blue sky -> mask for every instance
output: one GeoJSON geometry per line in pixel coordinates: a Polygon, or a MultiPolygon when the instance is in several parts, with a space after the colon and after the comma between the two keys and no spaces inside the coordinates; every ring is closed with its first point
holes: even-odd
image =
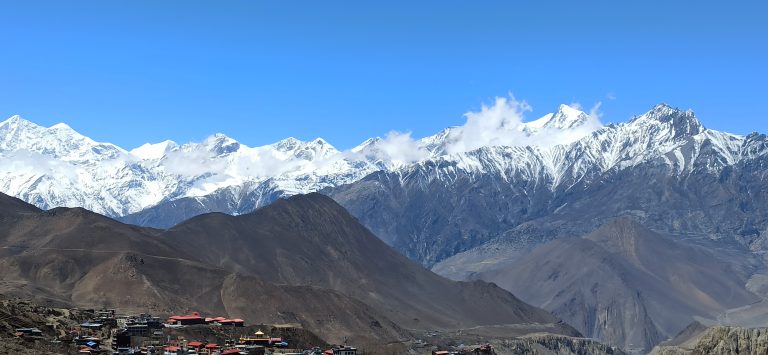
{"type": "Polygon", "coordinates": [[[529,120],[554,110],[559,103],[579,102],[587,108],[601,100],[605,121],[622,121],[660,102],[694,110],[707,127],[744,134],[754,131],[768,132],[766,110],[768,74],[768,5],[758,1],[705,2],[661,1],[424,1],[99,1],[4,1],[0,8],[0,120],[17,113],[44,126],[63,121],[96,140],[112,142],[127,148],[167,139],[188,143],[220,131],[250,145],[267,144],[291,135],[305,140],[321,136],[340,148],[350,148],[370,136],[385,135],[389,130],[410,131],[418,138],[464,122],[463,114],[510,92],[533,107],[529,120]]]}

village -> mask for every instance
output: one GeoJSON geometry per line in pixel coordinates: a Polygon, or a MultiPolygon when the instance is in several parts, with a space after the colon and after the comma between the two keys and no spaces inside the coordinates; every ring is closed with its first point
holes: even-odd
{"type": "Polygon", "coordinates": [[[259,354],[357,355],[356,347],[342,345],[330,346],[313,334],[295,325],[269,326],[263,325],[246,327],[245,320],[222,317],[205,317],[196,311],[186,315],[173,315],[165,319],[149,314],[125,315],[110,309],[101,310],[78,310],[78,314],[86,320],[67,329],[55,329],[57,334],[53,339],[49,340],[45,332],[37,327],[20,327],[15,329],[14,336],[32,348],[40,348],[41,343],[51,352],[87,354],[144,355],[188,355],[205,354],[210,355],[259,354]]]}
{"type": "Polygon", "coordinates": [[[332,345],[298,324],[267,325],[263,324],[248,324],[246,320],[213,315],[204,315],[198,312],[161,317],[150,314],[122,314],[113,309],[50,308],[33,304],[25,300],[0,300],[0,353],[29,354],[51,353],[64,354],[137,355],[141,354],[178,355],[286,354],[329,355],[351,355],[403,353],[441,355],[469,355],[496,354],[490,345],[465,346],[459,343],[449,345],[437,339],[450,338],[439,332],[431,331],[423,334],[424,338],[433,341],[413,340],[406,343],[399,351],[376,349],[364,344],[362,348],[346,344],[332,345]]]}

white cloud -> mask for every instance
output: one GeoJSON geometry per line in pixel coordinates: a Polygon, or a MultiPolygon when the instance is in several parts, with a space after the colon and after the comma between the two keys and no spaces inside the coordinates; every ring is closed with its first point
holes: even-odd
{"type": "Polygon", "coordinates": [[[0,152],[0,174],[38,176],[46,174],[54,174],[61,178],[70,179],[76,179],[79,171],[84,170],[73,164],[53,158],[53,157],[24,149],[4,154],[0,152]]]}
{"type": "Polygon", "coordinates": [[[589,112],[589,116],[593,119],[597,121],[600,121],[603,115],[600,111],[601,105],[602,107],[602,101],[597,101],[590,110],[589,112]]]}
{"type": "Polygon", "coordinates": [[[218,171],[223,170],[226,166],[226,162],[220,159],[216,159],[211,153],[202,149],[198,149],[189,151],[181,150],[175,150],[168,153],[162,163],[165,169],[169,173],[189,177],[199,176],[204,172],[218,171]]]}
{"type": "Polygon", "coordinates": [[[568,105],[568,106],[577,110],[583,110],[583,107],[580,102],[575,101],[568,105]]]}
{"type": "Polygon", "coordinates": [[[426,150],[419,146],[418,142],[412,139],[410,132],[403,133],[394,131],[390,131],[387,135],[378,145],[379,150],[384,154],[383,158],[394,161],[396,163],[409,163],[419,161],[429,156],[428,152],[426,150]]]}
{"type": "MultiPolygon", "coordinates": [[[[567,144],[581,138],[602,127],[600,120],[602,116],[600,109],[602,103],[598,102],[591,108],[584,121],[575,126],[564,129],[557,126],[544,126],[543,121],[537,121],[538,124],[529,124],[525,118],[525,113],[531,111],[531,107],[527,102],[518,100],[511,94],[507,97],[496,97],[492,105],[482,105],[478,112],[468,112],[464,114],[466,120],[464,124],[450,129],[442,144],[441,151],[451,154],[465,152],[488,146],[534,146],[547,147],[559,144],[567,144]]],[[[408,163],[422,160],[430,157],[429,153],[424,147],[430,142],[414,140],[409,133],[390,132],[387,136],[376,143],[376,147],[380,152],[378,157],[408,163]]],[[[581,111],[583,106],[577,102],[568,105],[573,109],[581,111]]],[[[570,112],[573,120],[578,113],[570,112]]],[[[549,115],[542,117],[545,121],[549,115]]]]}
{"type": "Polygon", "coordinates": [[[465,124],[451,131],[448,138],[450,143],[446,148],[447,153],[455,153],[473,150],[485,146],[518,145],[525,136],[521,131],[521,126],[524,121],[524,113],[531,110],[531,106],[524,101],[518,101],[511,94],[508,98],[496,97],[494,105],[490,106],[482,105],[480,112],[469,112],[465,114],[466,120],[465,124]]]}

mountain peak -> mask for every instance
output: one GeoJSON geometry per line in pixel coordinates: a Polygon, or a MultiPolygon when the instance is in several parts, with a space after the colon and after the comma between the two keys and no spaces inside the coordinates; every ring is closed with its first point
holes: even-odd
{"type": "Polygon", "coordinates": [[[241,146],[240,143],[222,133],[215,133],[207,138],[204,143],[204,144],[209,150],[217,155],[223,155],[227,154],[232,153],[240,149],[241,146]]]}
{"type": "Polygon", "coordinates": [[[146,143],[141,146],[134,149],[130,151],[131,154],[141,159],[146,160],[160,159],[164,156],[170,151],[178,146],[174,141],[166,140],[161,142],[153,144],[151,143],[146,143]]]}
{"type": "Polygon", "coordinates": [[[645,116],[664,122],[670,122],[673,118],[678,116],[695,117],[695,115],[693,111],[689,109],[684,111],[676,107],[673,107],[666,103],[659,103],[646,113],[645,116]]]}
{"type": "Polygon", "coordinates": [[[48,128],[53,129],[71,129],[71,127],[65,123],[61,122],[56,124],[55,124],[48,128]]]}
{"type": "Polygon", "coordinates": [[[0,127],[40,127],[32,122],[23,118],[19,115],[13,115],[4,121],[0,123],[0,127]]]}
{"type": "Polygon", "coordinates": [[[579,109],[570,105],[564,104],[560,104],[556,113],[562,113],[570,115],[577,116],[585,113],[579,109]]]}
{"type": "Polygon", "coordinates": [[[661,117],[671,115],[684,113],[688,113],[692,114],[692,110],[684,111],[676,107],[674,107],[666,103],[659,103],[654,106],[648,113],[657,116],[661,117]]]}
{"type": "Polygon", "coordinates": [[[656,105],[649,111],[631,121],[632,122],[643,121],[658,122],[672,127],[676,132],[675,136],[686,135],[695,135],[703,132],[705,128],[695,115],[692,110],[688,110],[684,111],[678,108],[669,105],[665,103],[661,103],[656,105]]]}
{"type": "Polygon", "coordinates": [[[315,150],[319,156],[323,156],[323,157],[331,155],[339,152],[335,147],[328,142],[322,138],[319,137],[308,143],[312,150],[315,150]]]}
{"type": "Polygon", "coordinates": [[[586,122],[591,117],[585,113],[585,112],[565,104],[561,104],[556,112],[551,117],[544,127],[548,127],[564,129],[572,128],[580,125],[586,122]]]}
{"type": "Polygon", "coordinates": [[[38,129],[42,132],[46,130],[66,130],[70,131],[75,132],[70,126],[65,123],[58,123],[46,128],[35,123],[31,121],[25,119],[19,115],[14,115],[2,122],[0,122],[0,127],[21,127],[25,128],[38,129]]]}
{"type": "Polygon", "coordinates": [[[313,192],[308,194],[301,194],[279,199],[273,204],[275,209],[287,208],[297,208],[305,213],[315,213],[321,215],[331,215],[335,217],[342,215],[345,217],[353,218],[348,212],[334,200],[326,195],[317,192],[313,192]]]}
{"type": "Polygon", "coordinates": [[[292,137],[288,137],[277,142],[272,145],[279,151],[285,152],[294,150],[304,142],[296,138],[292,137]]]}
{"type": "Polygon", "coordinates": [[[20,121],[24,120],[21,116],[17,114],[10,117],[1,123],[0,124],[1,125],[9,124],[12,123],[16,123],[20,121]]]}
{"type": "Polygon", "coordinates": [[[566,130],[581,127],[586,125],[595,130],[603,125],[597,119],[578,109],[569,105],[561,104],[554,113],[550,113],[536,120],[524,123],[522,126],[523,131],[534,132],[543,129],[551,129],[566,130]]]}
{"type": "Polygon", "coordinates": [[[326,145],[330,145],[327,141],[322,138],[319,137],[311,141],[312,144],[324,146],[326,145]]]}
{"type": "Polygon", "coordinates": [[[322,138],[315,138],[314,140],[306,142],[293,137],[290,137],[279,141],[271,145],[273,147],[280,152],[289,153],[299,158],[306,160],[312,160],[318,157],[323,157],[339,152],[332,145],[322,138]]]}
{"type": "Polygon", "coordinates": [[[368,149],[375,146],[382,141],[382,138],[378,137],[373,137],[375,138],[371,138],[367,139],[363,142],[350,150],[354,153],[359,153],[363,152],[368,149]]]}
{"type": "Polygon", "coordinates": [[[208,141],[229,140],[234,140],[226,135],[227,134],[222,133],[214,133],[207,138],[208,141]]]}

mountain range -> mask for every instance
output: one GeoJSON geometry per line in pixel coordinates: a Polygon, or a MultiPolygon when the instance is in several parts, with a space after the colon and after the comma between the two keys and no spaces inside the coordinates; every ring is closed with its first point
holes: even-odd
{"type": "MultiPolygon", "coordinates": [[[[248,147],[222,134],[215,134],[199,143],[178,144],[171,141],[143,145],[130,151],[109,143],[101,143],[84,136],[62,123],[45,128],[14,115],[0,124],[0,191],[46,209],[56,207],[81,207],[111,217],[117,217],[127,222],[156,227],[169,227],[196,215],[209,212],[236,214],[246,213],[282,197],[311,192],[356,181],[375,171],[393,171],[416,161],[438,157],[453,151],[471,148],[464,136],[476,134],[477,128],[472,126],[450,127],[433,136],[407,142],[414,149],[406,153],[400,151],[402,141],[399,137],[372,138],[347,151],[340,151],[321,138],[305,142],[291,137],[266,146],[248,147]]],[[[526,137],[532,142],[540,139],[548,141],[573,140],[599,126],[595,118],[563,104],[557,112],[528,123],[519,123],[506,129],[511,136],[526,137]]],[[[506,105],[503,100],[495,108],[506,105]]]]}
{"type": "MultiPolygon", "coordinates": [[[[550,309],[583,333],[638,354],[649,350],[656,343],[675,336],[685,325],[697,320],[728,325],[760,325],[766,322],[764,286],[768,229],[768,169],[768,137],[758,133],[742,136],[707,129],[692,113],[661,104],[629,121],[605,126],[572,143],[547,147],[494,146],[422,162],[395,171],[374,173],[354,183],[324,190],[381,238],[406,255],[442,275],[458,280],[479,279],[495,282],[540,307],[550,309]],[[622,218],[629,218],[651,232],[682,244],[679,253],[653,262],[668,270],[684,267],[708,275],[725,264],[696,262],[701,246],[714,253],[704,261],[728,260],[726,270],[741,270],[729,276],[710,279],[713,295],[693,286],[689,290],[661,289],[688,280],[679,275],[639,268],[622,253],[614,256],[606,238],[564,246],[557,241],[583,237],[622,218]],[[570,275],[580,277],[581,283],[568,283],[568,277],[547,285],[550,275],[570,275]],[[694,301],[684,313],[673,312],[680,299],[694,301]],[[605,309],[613,309],[618,316],[599,322],[605,309]],[[571,274],[581,266],[587,275],[571,274]],[[608,279],[591,279],[601,274],[608,279]],[[612,271],[603,275],[602,267],[612,271]]],[[[629,234],[632,228],[613,235],[631,240],[646,240],[629,234]]]]}
{"type": "Polygon", "coordinates": [[[768,139],[763,135],[755,134],[745,137],[706,129],[691,111],[683,111],[659,104],[648,112],[624,123],[608,125],[572,143],[547,147],[492,146],[424,161],[395,171],[374,173],[357,182],[328,190],[329,194],[346,207],[377,235],[410,257],[429,266],[501,236],[519,246],[565,236],[580,236],[595,229],[607,219],[632,213],[656,228],[673,232],[731,238],[735,234],[752,239],[766,226],[765,219],[755,220],[754,210],[766,208],[760,201],[765,173],[757,168],[766,158],[768,139]],[[713,215],[703,207],[712,205],[733,208],[729,213],[713,215]],[[748,194],[741,193],[742,178],[755,192],[748,194]],[[560,221],[573,219],[579,222],[560,227],[560,221]],[[551,219],[552,223],[529,223],[540,218],[551,219]]]}
{"type": "MultiPolygon", "coordinates": [[[[213,212],[242,216],[287,196],[316,191],[331,197],[386,244],[438,274],[460,281],[489,280],[536,306],[549,310],[584,334],[639,354],[674,336],[691,322],[756,326],[768,320],[766,256],[768,249],[768,137],[762,134],[739,135],[707,129],[693,113],[662,104],[625,122],[603,125],[597,116],[566,105],[536,120],[525,123],[515,103],[501,99],[495,105],[467,115],[467,123],[415,141],[406,133],[370,139],[347,151],[339,151],[320,138],[307,142],[289,139],[254,149],[218,133],[199,143],[162,142],[128,150],[86,138],[62,123],[45,129],[15,116],[0,125],[0,190],[44,209],[60,206],[85,207],[127,223],[168,229],[167,235],[196,221],[195,216],[213,212]]],[[[237,272],[255,258],[241,251],[256,247],[224,239],[232,249],[199,262],[237,272]]],[[[189,253],[206,248],[203,242],[191,238],[189,253]]],[[[269,281],[283,283],[281,275],[269,281]]]]}

